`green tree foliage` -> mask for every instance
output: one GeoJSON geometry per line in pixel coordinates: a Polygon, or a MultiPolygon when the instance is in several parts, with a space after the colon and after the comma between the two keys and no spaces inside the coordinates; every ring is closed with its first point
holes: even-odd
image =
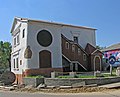
{"type": "Polygon", "coordinates": [[[11,68],[11,43],[7,42],[0,41],[0,69],[6,70],[5,69],[11,68]]]}
{"type": "Polygon", "coordinates": [[[105,48],[107,47],[102,47],[98,45],[95,47],[100,50],[104,49],[105,48]]]}

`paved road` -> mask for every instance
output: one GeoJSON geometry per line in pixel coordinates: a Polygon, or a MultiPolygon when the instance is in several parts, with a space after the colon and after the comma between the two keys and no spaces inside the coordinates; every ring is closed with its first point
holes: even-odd
{"type": "Polygon", "coordinates": [[[48,94],[42,93],[28,93],[14,92],[4,91],[0,91],[0,97],[120,97],[120,90],[116,90],[116,91],[109,92],[105,92],[99,93],[98,92],[94,93],[86,93],[72,94],[73,93],[69,94],[57,94],[59,93],[55,94],[50,94],[46,93],[48,94]]]}

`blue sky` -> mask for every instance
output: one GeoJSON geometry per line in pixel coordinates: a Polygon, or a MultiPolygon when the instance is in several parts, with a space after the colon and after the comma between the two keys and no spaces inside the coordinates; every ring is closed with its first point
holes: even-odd
{"type": "Polygon", "coordinates": [[[10,30],[15,16],[29,18],[43,20],[58,22],[63,23],[71,24],[75,25],[86,26],[95,28],[99,29],[96,32],[96,37],[97,45],[104,46],[108,46],[112,44],[119,43],[120,41],[120,37],[119,39],[120,33],[120,0],[2,0],[2,1],[0,4],[0,40],[7,41],[11,42],[11,35],[10,30]]]}

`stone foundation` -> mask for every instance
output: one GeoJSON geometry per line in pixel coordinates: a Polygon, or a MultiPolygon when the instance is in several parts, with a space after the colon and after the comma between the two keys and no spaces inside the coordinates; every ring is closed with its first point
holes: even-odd
{"type": "Polygon", "coordinates": [[[33,85],[31,86],[36,87],[41,84],[44,84],[44,78],[29,78],[25,77],[24,79],[23,77],[23,83],[26,85],[33,85]]]}
{"type": "Polygon", "coordinates": [[[49,86],[70,86],[74,84],[79,84],[77,83],[85,82],[85,85],[89,85],[94,84],[101,85],[113,83],[120,82],[120,77],[113,77],[109,78],[45,78],[45,84],[49,86]]]}

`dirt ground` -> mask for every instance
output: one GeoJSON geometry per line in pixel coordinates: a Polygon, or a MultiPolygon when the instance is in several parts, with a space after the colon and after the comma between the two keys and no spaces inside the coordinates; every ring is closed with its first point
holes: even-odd
{"type": "Polygon", "coordinates": [[[100,92],[105,91],[103,92],[108,91],[113,91],[118,89],[109,89],[105,88],[93,87],[80,87],[82,88],[77,88],[63,89],[58,88],[50,89],[39,89],[39,90],[35,88],[24,88],[13,90],[17,92],[17,91],[24,92],[31,92],[32,93],[37,92],[50,93],[83,93],[96,92],[100,92]]]}

